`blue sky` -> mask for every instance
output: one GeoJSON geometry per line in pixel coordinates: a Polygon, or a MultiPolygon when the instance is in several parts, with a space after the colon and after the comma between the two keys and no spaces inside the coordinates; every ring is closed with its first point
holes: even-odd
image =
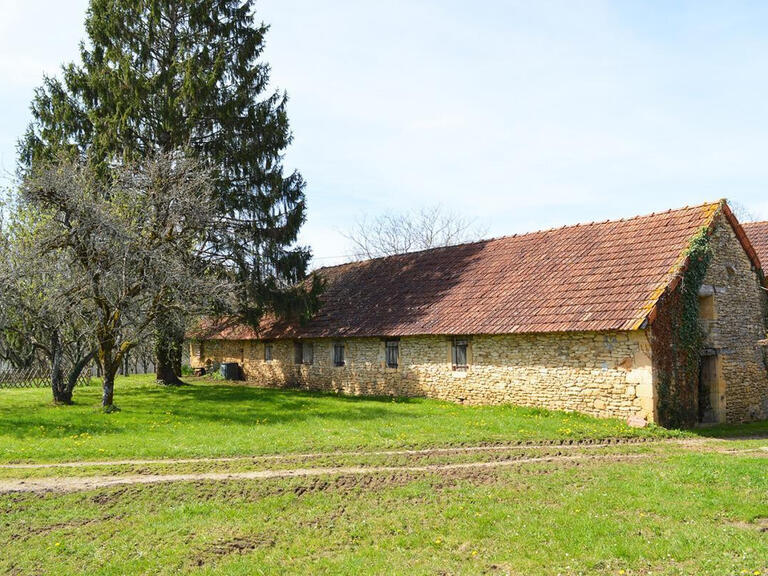
{"type": "MultiPolygon", "coordinates": [[[[313,247],[318,264],[331,264],[350,251],[340,233],[358,216],[440,203],[475,218],[492,237],[579,222],[635,215],[727,197],[758,218],[768,218],[768,2],[673,2],[381,0],[260,0],[257,16],[271,25],[265,57],[273,67],[273,86],[288,90],[295,141],[286,158],[286,165],[299,168],[308,181],[309,218],[301,239],[313,247]]],[[[76,58],[86,0],[0,1],[0,167],[11,172],[15,162],[14,145],[29,119],[28,103],[44,72],[55,73],[60,63],[76,58]]]]}

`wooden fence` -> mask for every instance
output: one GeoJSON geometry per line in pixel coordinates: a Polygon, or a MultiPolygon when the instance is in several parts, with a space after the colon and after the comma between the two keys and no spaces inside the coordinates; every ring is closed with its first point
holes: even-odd
{"type": "MultiPolygon", "coordinates": [[[[50,370],[46,368],[38,366],[34,366],[23,369],[18,369],[6,366],[0,366],[0,389],[17,388],[42,388],[51,386],[50,375],[50,370]]],[[[90,375],[90,371],[87,367],[81,374],[77,382],[77,386],[87,386],[94,383],[90,375]]]]}

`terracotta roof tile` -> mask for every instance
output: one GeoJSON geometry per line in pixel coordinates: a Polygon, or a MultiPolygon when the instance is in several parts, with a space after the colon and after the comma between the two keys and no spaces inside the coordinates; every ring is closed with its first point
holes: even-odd
{"type": "Polygon", "coordinates": [[[745,231],[761,262],[768,263],[768,221],[763,222],[754,222],[741,224],[745,231]]]}
{"type": "Polygon", "coordinates": [[[636,329],[648,318],[660,296],[685,265],[685,253],[693,236],[702,228],[710,225],[723,203],[712,203],[629,219],[578,225],[324,268],[315,272],[327,281],[318,314],[303,326],[265,320],[258,331],[240,326],[227,326],[215,337],[229,339],[364,336],[450,335],[622,330],[636,329]]]}

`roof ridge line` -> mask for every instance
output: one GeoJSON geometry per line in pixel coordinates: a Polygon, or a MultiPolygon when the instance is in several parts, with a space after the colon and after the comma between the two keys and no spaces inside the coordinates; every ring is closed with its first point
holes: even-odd
{"type": "Polygon", "coordinates": [[[713,202],[704,202],[698,205],[688,206],[647,214],[642,214],[624,218],[614,219],[607,219],[603,221],[580,222],[573,224],[566,224],[559,227],[552,227],[526,232],[503,235],[472,241],[423,249],[414,251],[347,262],[331,266],[326,266],[315,269],[312,273],[324,270],[331,270],[337,268],[376,261],[383,261],[388,259],[405,257],[420,254],[459,247],[487,243],[512,238],[517,238],[552,232],[570,228],[584,227],[612,223],[625,222],[667,214],[711,206],[719,205],[725,200],[721,199],[713,202]]]}

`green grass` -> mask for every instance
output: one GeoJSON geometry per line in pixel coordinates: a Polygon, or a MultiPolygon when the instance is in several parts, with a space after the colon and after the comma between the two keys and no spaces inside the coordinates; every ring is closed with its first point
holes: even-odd
{"type": "Polygon", "coordinates": [[[366,449],[390,447],[570,438],[574,439],[640,436],[662,437],[675,434],[658,428],[632,429],[622,421],[597,419],[578,414],[509,406],[475,407],[423,399],[358,398],[287,390],[262,389],[189,378],[193,385],[169,389],[155,384],[151,376],[117,378],[115,399],[122,411],[107,415],[99,410],[100,388],[94,387],[75,389],[75,406],[53,406],[48,389],[0,390],[0,461],[54,461],[109,458],[223,456],[361,448],[366,449]]]}
{"type": "Polygon", "coordinates": [[[768,517],[766,459],[671,451],[667,456],[639,462],[588,463],[580,466],[531,465],[476,475],[381,475],[366,479],[346,478],[181,483],[115,488],[72,494],[0,495],[0,547],[0,572],[74,574],[351,574],[626,574],[636,575],[763,574],[768,567],[768,540],[756,521],[768,517]]]}
{"type": "Polygon", "coordinates": [[[386,466],[387,470],[375,473],[250,480],[189,481],[118,486],[67,493],[0,493],[0,574],[113,575],[389,574],[642,575],[768,575],[768,447],[768,423],[713,428],[684,433],[656,429],[635,430],[618,421],[592,419],[581,415],[510,407],[466,407],[434,401],[362,398],[258,389],[199,380],[190,386],[166,389],[153,384],[148,377],[119,380],[116,398],[123,411],[106,415],[98,409],[98,389],[78,389],[75,407],[53,407],[45,390],[0,391],[0,457],[4,462],[285,454],[287,458],[185,463],[109,464],[78,468],[0,469],[0,484],[10,478],[60,483],[62,477],[249,471],[345,466],[386,466]],[[373,449],[475,443],[634,436],[657,438],[677,436],[686,443],[642,443],[604,447],[516,446],[480,453],[374,454],[373,449]],[[448,470],[406,470],[402,467],[481,462],[502,465],[448,470]],[[515,458],[551,457],[555,459],[513,463],[515,458]],[[556,460],[560,454],[581,456],[579,460],[556,460]],[[358,447],[368,453],[333,453],[358,447]],[[324,454],[310,457],[300,455],[315,450],[324,454]]]}

